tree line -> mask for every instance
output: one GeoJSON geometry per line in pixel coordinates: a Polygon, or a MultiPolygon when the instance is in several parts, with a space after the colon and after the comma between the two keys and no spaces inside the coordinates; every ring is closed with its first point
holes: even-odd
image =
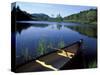
{"type": "Polygon", "coordinates": [[[97,9],[88,9],[90,10],[81,11],[80,13],[74,14],[64,17],[64,21],[67,22],[76,22],[83,23],[96,24],[97,22],[97,9]]]}
{"type": "Polygon", "coordinates": [[[77,22],[81,23],[96,24],[97,22],[97,9],[91,9],[83,11],[81,11],[78,13],[63,17],[59,14],[54,18],[55,17],[51,17],[47,15],[42,13],[38,14],[33,12],[33,14],[30,14],[25,11],[21,10],[19,6],[15,7],[13,7],[13,9],[11,13],[11,17],[13,21],[16,17],[17,22],[18,21],[24,20],[25,22],[25,20],[40,21],[49,21],[64,22],[77,22]]]}

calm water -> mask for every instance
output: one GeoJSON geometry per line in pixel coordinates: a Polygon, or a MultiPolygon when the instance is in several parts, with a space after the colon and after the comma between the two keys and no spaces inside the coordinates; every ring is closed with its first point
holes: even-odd
{"type": "MultiPolygon", "coordinates": [[[[59,48],[60,46],[58,45],[62,42],[65,44],[63,45],[67,45],[74,42],[75,41],[79,41],[77,40],[82,39],[84,40],[83,49],[82,48],[83,52],[83,53],[87,60],[90,60],[86,62],[91,62],[96,60],[97,46],[97,41],[96,37],[87,35],[81,32],[81,33],[75,29],[75,27],[74,28],[73,30],[72,26],[80,26],[82,25],[78,23],[65,23],[61,22],[63,23],[51,22],[42,22],[44,21],[40,22],[30,21],[25,22],[27,21],[23,21],[19,23],[17,23],[16,36],[16,60],[17,58],[16,63],[19,64],[20,64],[33,59],[41,55],[49,52],[53,50],[49,48],[49,46],[56,47],[54,48],[59,48]],[[46,47],[42,49],[44,49],[44,51],[42,50],[43,52],[39,51],[40,47],[41,43],[43,47],[46,47]],[[71,27],[71,28],[69,27],[70,25],[71,27]]],[[[88,30],[88,32],[92,32],[92,30],[89,31],[89,29],[88,30]]],[[[87,32],[84,30],[83,30],[83,31],[87,32]]],[[[91,28],[89,27],[87,28],[91,28]]],[[[85,27],[84,28],[85,30],[85,27]]]]}

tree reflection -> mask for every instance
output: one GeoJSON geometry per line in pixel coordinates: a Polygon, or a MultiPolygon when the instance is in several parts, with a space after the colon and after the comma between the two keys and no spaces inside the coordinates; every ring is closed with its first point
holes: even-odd
{"type": "Polygon", "coordinates": [[[14,28],[16,28],[16,32],[17,32],[21,33],[22,31],[23,30],[28,28],[32,26],[34,27],[38,27],[43,28],[48,26],[48,24],[36,24],[24,23],[17,23],[16,27],[14,28]]]}
{"type": "Polygon", "coordinates": [[[57,28],[59,31],[62,27],[62,25],[61,24],[57,24],[57,28]]]}
{"type": "MultiPolygon", "coordinates": [[[[97,27],[95,26],[67,26],[67,27],[73,30],[77,31],[81,34],[88,35],[86,36],[97,38],[97,27]]],[[[66,26],[65,26],[65,27],[66,27],[66,26]]]]}

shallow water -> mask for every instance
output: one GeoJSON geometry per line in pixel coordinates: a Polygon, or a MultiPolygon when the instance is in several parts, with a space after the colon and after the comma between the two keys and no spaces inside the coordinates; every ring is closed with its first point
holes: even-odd
{"type": "MultiPolygon", "coordinates": [[[[33,59],[41,55],[52,51],[53,50],[48,47],[51,46],[55,48],[60,48],[59,44],[63,45],[65,46],[81,39],[85,40],[84,41],[83,48],[82,50],[84,50],[83,53],[84,51],[84,56],[88,58],[86,59],[87,62],[91,62],[97,58],[96,56],[97,52],[97,39],[95,37],[87,35],[76,30],[68,27],[66,26],[81,26],[81,24],[77,23],[65,23],[61,22],[63,23],[51,22],[38,22],[32,21],[34,22],[30,21],[23,21],[21,22],[17,22],[16,39],[16,64],[20,64],[33,59]],[[45,51],[41,50],[44,52],[39,51],[39,45],[41,45],[42,43],[42,47],[45,47],[45,51]],[[89,58],[89,61],[87,61],[88,60],[89,58]]],[[[89,31],[88,29],[88,32],[91,32],[91,30],[89,31]]]]}

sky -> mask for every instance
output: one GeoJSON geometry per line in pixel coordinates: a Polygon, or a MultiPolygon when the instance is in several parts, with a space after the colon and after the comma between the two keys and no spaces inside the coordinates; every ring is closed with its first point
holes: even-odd
{"type": "Polygon", "coordinates": [[[33,3],[21,2],[17,2],[16,5],[17,6],[21,7],[20,8],[20,9],[32,14],[33,13],[43,13],[49,15],[51,17],[55,17],[59,14],[63,17],[68,16],[75,13],[79,13],[80,11],[87,10],[93,8],[94,9],[97,7],[87,6],[82,6],[70,5],[66,5],[56,4],[52,4],[38,3],[33,3]]]}

